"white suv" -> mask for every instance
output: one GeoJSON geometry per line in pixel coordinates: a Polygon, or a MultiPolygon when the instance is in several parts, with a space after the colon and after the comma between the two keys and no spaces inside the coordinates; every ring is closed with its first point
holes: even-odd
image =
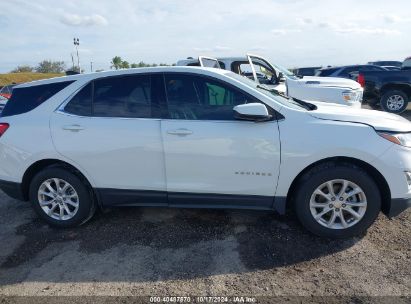
{"type": "Polygon", "coordinates": [[[118,206],[161,206],[199,208],[203,207],[275,210],[282,214],[291,208],[305,227],[315,234],[328,237],[348,237],[365,231],[373,223],[381,209],[388,216],[395,216],[411,205],[411,123],[397,115],[334,105],[306,103],[285,98],[267,88],[229,71],[194,67],[161,67],[136,69],[70,76],[28,83],[16,87],[0,118],[0,183],[3,190],[12,197],[30,201],[39,216],[52,225],[62,227],[76,226],[86,222],[98,208],[118,206]]]}

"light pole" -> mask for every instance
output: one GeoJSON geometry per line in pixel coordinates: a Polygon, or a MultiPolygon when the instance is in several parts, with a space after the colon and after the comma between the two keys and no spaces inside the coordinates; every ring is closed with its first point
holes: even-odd
{"type": "Polygon", "coordinates": [[[80,63],[78,50],[79,42],[79,38],[75,38],[74,37],[73,42],[76,48],[78,63],[78,69],[79,71],[77,72],[81,73],[80,63]]]}

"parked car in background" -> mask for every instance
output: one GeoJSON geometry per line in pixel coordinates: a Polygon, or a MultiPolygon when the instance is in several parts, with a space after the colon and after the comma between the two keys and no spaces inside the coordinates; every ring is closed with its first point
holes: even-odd
{"type": "Polygon", "coordinates": [[[192,58],[178,61],[176,66],[195,66],[214,67],[218,65],[220,68],[228,70],[251,79],[258,83],[289,97],[309,101],[316,101],[332,103],[361,108],[363,90],[357,82],[352,80],[337,78],[324,78],[307,76],[299,77],[288,70],[270,62],[264,58],[256,55],[247,54],[249,55],[242,57],[228,57],[214,59],[214,64],[208,56],[206,61],[202,59],[206,58],[201,56],[197,59],[192,58]]]}
{"type": "Polygon", "coordinates": [[[360,73],[358,79],[359,83],[364,87],[364,101],[374,106],[375,106],[379,103],[383,110],[392,113],[401,113],[406,110],[408,104],[411,99],[411,70],[401,70],[399,71],[365,71],[360,73]]]}
{"type": "Polygon", "coordinates": [[[292,208],[301,222],[310,232],[324,237],[337,238],[349,237],[364,233],[382,211],[390,217],[395,216],[411,206],[411,123],[402,117],[386,113],[322,103],[309,103],[272,93],[270,89],[233,72],[212,68],[174,67],[156,67],[76,75],[33,82],[18,86],[6,106],[0,119],[0,187],[10,196],[31,202],[39,217],[55,227],[71,227],[81,225],[91,218],[97,208],[120,206],[147,206],[275,210],[282,214],[292,208]]]}
{"type": "Polygon", "coordinates": [[[293,70],[293,73],[298,76],[315,76],[317,70],[321,69],[323,67],[304,67],[302,68],[298,68],[293,70]]]}
{"type": "Polygon", "coordinates": [[[367,63],[371,65],[384,66],[382,67],[389,66],[394,66],[400,68],[401,68],[402,64],[402,62],[400,61],[372,61],[374,62],[369,62],[367,63]]]}
{"type": "Polygon", "coordinates": [[[2,96],[0,96],[0,116],[2,112],[8,100],[8,99],[2,96]]]}
{"type": "Polygon", "coordinates": [[[12,85],[7,85],[1,88],[0,91],[0,96],[2,96],[8,99],[11,97],[13,88],[16,84],[10,84],[12,85]]]}
{"type": "Polygon", "coordinates": [[[411,68],[411,57],[407,57],[409,58],[406,58],[402,64],[402,65],[401,69],[404,70],[410,70],[411,68]]]}
{"type": "Polygon", "coordinates": [[[387,69],[376,65],[348,65],[350,66],[345,66],[331,67],[318,70],[316,76],[321,77],[338,77],[350,79],[355,80],[357,79],[360,72],[367,71],[387,71],[387,69]]]}
{"type": "Polygon", "coordinates": [[[395,66],[381,66],[384,68],[388,70],[395,70],[396,71],[401,70],[401,67],[395,66]]]}

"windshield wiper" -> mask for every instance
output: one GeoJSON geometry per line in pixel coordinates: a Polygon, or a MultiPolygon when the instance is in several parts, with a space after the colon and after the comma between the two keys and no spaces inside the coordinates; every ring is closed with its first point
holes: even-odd
{"type": "Polygon", "coordinates": [[[290,100],[294,101],[301,106],[306,109],[311,111],[317,109],[317,107],[313,104],[306,102],[302,100],[287,96],[284,93],[277,90],[273,88],[271,88],[261,85],[257,85],[257,88],[259,88],[267,91],[278,96],[280,96],[288,100],[290,100]]]}

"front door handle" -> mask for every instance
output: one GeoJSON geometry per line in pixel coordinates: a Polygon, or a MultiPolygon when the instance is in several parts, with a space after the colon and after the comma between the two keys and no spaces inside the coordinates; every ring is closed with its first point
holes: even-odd
{"type": "Polygon", "coordinates": [[[77,132],[85,129],[82,126],[75,124],[72,125],[69,125],[63,126],[63,130],[71,131],[73,132],[77,132]]]}
{"type": "Polygon", "coordinates": [[[183,128],[179,128],[181,129],[171,130],[167,131],[168,134],[173,135],[177,135],[182,136],[191,135],[193,132],[190,130],[183,128]]]}

